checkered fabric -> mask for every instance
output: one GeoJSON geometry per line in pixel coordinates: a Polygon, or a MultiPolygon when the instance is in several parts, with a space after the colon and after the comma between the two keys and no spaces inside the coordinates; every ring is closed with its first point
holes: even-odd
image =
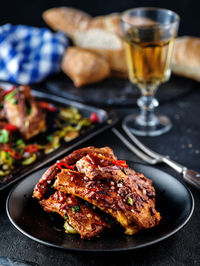
{"type": "Polygon", "coordinates": [[[67,36],[63,32],[53,33],[49,30],[45,28],[39,29],[41,28],[30,27],[30,26],[6,24],[0,27],[0,80],[21,84],[28,84],[35,83],[40,81],[47,77],[47,76],[60,70],[60,63],[63,55],[69,43],[67,36]]]}

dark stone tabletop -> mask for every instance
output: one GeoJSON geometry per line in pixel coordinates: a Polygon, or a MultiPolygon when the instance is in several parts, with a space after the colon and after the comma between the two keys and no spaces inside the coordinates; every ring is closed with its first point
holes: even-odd
{"type": "MultiPolygon", "coordinates": [[[[12,186],[0,192],[0,256],[10,257],[36,263],[41,266],[46,265],[71,265],[75,266],[90,265],[124,265],[177,265],[200,265],[200,191],[190,187],[195,200],[195,209],[193,215],[187,225],[176,234],[165,240],[152,246],[138,250],[126,252],[103,254],[69,252],[51,248],[41,245],[26,237],[16,230],[10,222],[6,214],[6,210],[5,205],[7,196],[12,186]]],[[[173,129],[167,134],[157,137],[144,137],[140,139],[149,146],[160,153],[167,154],[176,161],[200,172],[200,84],[197,83],[191,91],[186,95],[177,99],[161,104],[158,111],[169,116],[173,123],[173,129]]],[[[95,146],[111,146],[119,158],[136,161],[140,161],[136,156],[129,151],[113,134],[111,130],[108,130],[81,145],[80,147],[92,145],[95,146]]],[[[121,117],[137,110],[136,107],[128,108],[116,108],[121,117]]],[[[171,174],[180,180],[182,178],[168,167],[160,164],[159,168],[171,174]]]]}

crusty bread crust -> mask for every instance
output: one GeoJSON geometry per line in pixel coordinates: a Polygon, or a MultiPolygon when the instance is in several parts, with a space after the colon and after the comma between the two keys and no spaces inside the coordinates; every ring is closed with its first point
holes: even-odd
{"type": "Polygon", "coordinates": [[[83,49],[76,47],[69,47],[63,58],[61,67],[62,67],[63,72],[67,74],[73,81],[75,86],[78,87],[88,84],[92,83],[97,82],[109,76],[110,72],[110,67],[107,61],[96,53],[83,49]]]}
{"type": "Polygon", "coordinates": [[[177,38],[175,43],[172,61],[172,69],[173,73],[179,75],[194,79],[198,81],[200,81],[200,38],[186,36],[177,38]]]}
{"type": "Polygon", "coordinates": [[[94,51],[100,55],[105,59],[106,59],[109,64],[112,71],[114,71],[126,74],[125,76],[127,77],[128,73],[126,61],[126,58],[124,46],[123,48],[119,50],[105,49],[91,49],[89,50],[94,51]]]}
{"type": "Polygon", "coordinates": [[[92,19],[92,17],[88,14],[80,10],[68,7],[57,7],[59,8],[54,8],[46,10],[42,15],[43,18],[47,25],[48,25],[54,30],[58,30],[62,31],[66,33],[71,37],[73,36],[74,31],[78,30],[83,31],[81,30],[86,30],[89,26],[89,24],[92,19]]]}

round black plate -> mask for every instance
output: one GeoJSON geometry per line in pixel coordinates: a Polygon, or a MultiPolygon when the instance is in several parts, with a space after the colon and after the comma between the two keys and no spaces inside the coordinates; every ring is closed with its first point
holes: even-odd
{"type": "Polygon", "coordinates": [[[18,184],[10,193],[7,200],[7,213],[9,218],[12,223],[21,233],[34,240],[45,245],[68,250],[85,251],[97,252],[116,251],[122,251],[140,248],[156,243],[172,235],[182,228],[187,223],[191,216],[194,208],[194,201],[191,193],[185,186],[172,176],[155,168],[146,165],[130,162],[129,163],[130,167],[139,172],[143,172],[146,176],[152,180],[157,193],[156,202],[156,207],[161,213],[162,219],[159,225],[155,228],[144,231],[132,236],[128,236],[117,230],[103,235],[99,238],[91,240],[82,240],[79,235],[66,235],[63,230],[63,222],[60,224],[60,219],[56,220],[52,219],[52,216],[44,212],[36,200],[32,199],[33,188],[45,170],[44,168],[32,174],[18,184]]]}
{"type": "MultiPolygon", "coordinates": [[[[67,76],[62,74],[58,74],[48,78],[42,86],[46,86],[48,90],[57,95],[62,96],[68,99],[77,101],[89,104],[94,104],[100,106],[131,106],[136,105],[137,100],[140,95],[140,92],[135,85],[131,85],[128,79],[123,79],[109,78],[101,82],[80,88],[76,88],[73,83],[67,76]]],[[[164,102],[174,100],[178,98],[187,94],[194,86],[194,81],[184,78],[176,76],[172,76],[168,82],[161,85],[158,90],[156,96],[160,102],[164,102]]]]}

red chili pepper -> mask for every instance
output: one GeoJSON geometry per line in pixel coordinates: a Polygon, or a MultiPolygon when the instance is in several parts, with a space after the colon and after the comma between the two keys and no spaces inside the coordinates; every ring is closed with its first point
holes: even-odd
{"type": "Polygon", "coordinates": [[[90,116],[90,120],[94,123],[98,123],[99,121],[98,115],[94,112],[92,112],[90,116]]]}
{"type": "Polygon", "coordinates": [[[18,129],[15,125],[9,124],[8,124],[3,128],[6,130],[10,132],[14,132],[18,130],[18,129]]]}
{"type": "Polygon", "coordinates": [[[71,166],[67,164],[62,162],[58,162],[57,165],[58,168],[62,170],[66,168],[73,170],[74,170],[74,167],[71,166]],[[64,165],[65,168],[63,168],[64,165]]]}
{"type": "Polygon", "coordinates": [[[36,153],[38,150],[38,146],[34,144],[30,145],[29,145],[24,148],[24,151],[30,153],[28,154],[36,153]]]}
{"type": "Polygon", "coordinates": [[[40,107],[43,109],[45,109],[49,111],[53,112],[57,111],[57,108],[53,105],[49,103],[44,101],[39,101],[41,102],[38,102],[40,107]]]}
{"type": "Polygon", "coordinates": [[[3,96],[5,96],[13,91],[17,88],[17,86],[13,86],[12,89],[8,90],[5,90],[3,94],[3,96]]]}
{"type": "Polygon", "coordinates": [[[115,160],[117,161],[112,161],[112,163],[118,166],[124,167],[125,168],[129,166],[127,165],[125,160],[115,160]]]}
{"type": "Polygon", "coordinates": [[[11,157],[16,160],[18,160],[22,158],[22,155],[19,153],[10,148],[5,148],[4,150],[5,152],[9,152],[11,157]]]}

